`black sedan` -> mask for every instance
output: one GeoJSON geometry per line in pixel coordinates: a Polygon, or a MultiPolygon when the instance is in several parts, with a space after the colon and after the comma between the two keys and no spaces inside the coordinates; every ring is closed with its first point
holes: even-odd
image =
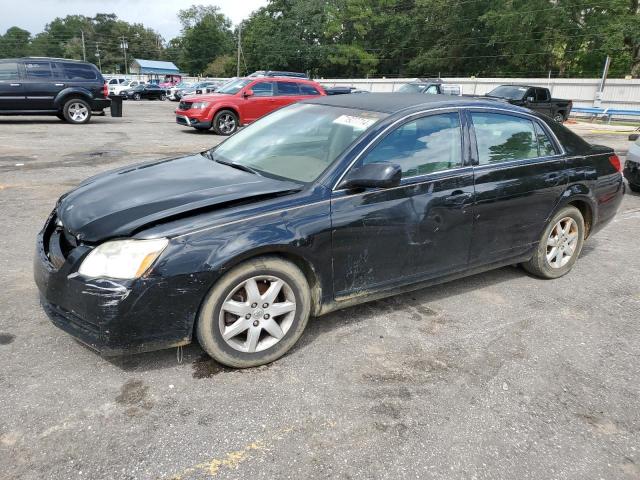
{"type": "Polygon", "coordinates": [[[125,99],[139,100],[144,99],[153,99],[166,100],[166,89],[154,84],[146,84],[144,85],[139,85],[131,89],[126,89],[121,92],[121,96],[125,99]]]}
{"type": "Polygon", "coordinates": [[[475,98],[393,94],[320,96],[280,109],[233,135],[213,149],[198,154],[128,166],[89,179],[61,197],[38,236],[35,275],[43,305],[54,324],[106,355],[185,345],[196,339],[213,358],[232,367],[250,367],[273,361],[287,352],[301,336],[310,318],[351,305],[494,268],[521,263],[530,274],[549,279],[567,274],[579,257],[584,241],[613,219],[625,191],[619,159],[609,147],[591,145],[551,119],[519,107],[475,98]]]}

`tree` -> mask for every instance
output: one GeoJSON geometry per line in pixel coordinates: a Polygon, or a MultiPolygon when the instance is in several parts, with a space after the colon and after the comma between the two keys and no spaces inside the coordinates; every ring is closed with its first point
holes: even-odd
{"type": "Polygon", "coordinates": [[[182,25],[182,37],[180,43],[182,50],[180,64],[184,69],[194,74],[198,74],[204,71],[215,58],[230,53],[233,49],[233,36],[231,30],[231,22],[227,17],[220,13],[218,7],[210,6],[195,5],[187,9],[179,11],[178,17],[182,25]]]}
{"type": "Polygon", "coordinates": [[[19,57],[29,55],[30,47],[31,33],[18,27],[15,26],[8,29],[5,34],[0,36],[0,58],[15,57],[19,57]]]}

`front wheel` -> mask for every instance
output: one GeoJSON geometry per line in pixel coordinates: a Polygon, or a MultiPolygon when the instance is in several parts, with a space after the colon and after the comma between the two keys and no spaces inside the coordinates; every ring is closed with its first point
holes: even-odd
{"type": "Polygon", "coordinates": [[[163,94],[160,96],[160,100],[165,101],[167,97],[165,96],[167,95],[163,94]]]}
{"type": "Polygon", "coordinates": [[[529,261],[523,264],[524,268],[529,272],[541,278],[550,279],[561,277],[570,271],[580,254],[584,242],[585,228],[583,216],[577,208],[569,206],[560,210],[551,220],[545,229],[533,256],[529,261]]]}
{"type": "Polygon", "coordinates": [[[308,322],[311,305],[309,286],[305,276],[294,264],[275,257],[261,257],[241,264],[231,270],[216,283],[207,295],[198,317],[196,332],[199,343],[212,358],[225,365],[238,368],[253,367],[269,363],[283,356],[300,338],[308,322]]]}
{"type": "Polygon", "coordinates": [[[142,97],[141,96],[139,93],[135,93],[133,96],[133,99],[137,101],[141,100],[142,97]]]}
{"type": "Polygon", "coordinates": [[[215,133],[219,135],[227,136],[233,134],[238,129],[239,123],[238,118],[235,113],[229,110],[222,110],[215,115],[212,123],[215,133]]]}

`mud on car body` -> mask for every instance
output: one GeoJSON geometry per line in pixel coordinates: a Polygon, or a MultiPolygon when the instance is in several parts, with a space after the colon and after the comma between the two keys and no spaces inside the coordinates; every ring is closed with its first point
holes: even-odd
{"type": "Polygon", "coordinates": [[[309,319],[336,309],[509,264],[522,263],[529,272],[546,279],[568,274],[579,255],[584,240],[614,218],[624,190],[619,161],[610,148],[590,145],[553,120],[518,107],[489,100],[402,94],[321,96],[280,109],[234,135],[208,152],[125,167],[89,179],[60,199],[37,239],[35,276],[44,307],[55,324],[104,354],[118,354],[187,344],[197,339],[210,355],[228,366],[249,367],[273,361],[287,352],[300,337],[309,319]]]}

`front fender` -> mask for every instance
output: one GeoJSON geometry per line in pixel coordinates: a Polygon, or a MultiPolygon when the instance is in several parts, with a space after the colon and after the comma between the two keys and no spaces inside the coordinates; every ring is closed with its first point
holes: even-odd
{"type": "Polygon", "coordinates": [[[81,87],[69,87],[64,89],[58,93],[54,100],[54,108],[61,108],[68,97],[73,96],[77,96],[82,97],[90,101],[94,98],[94,96],[91,91],[85,88],[81,87]]]}

